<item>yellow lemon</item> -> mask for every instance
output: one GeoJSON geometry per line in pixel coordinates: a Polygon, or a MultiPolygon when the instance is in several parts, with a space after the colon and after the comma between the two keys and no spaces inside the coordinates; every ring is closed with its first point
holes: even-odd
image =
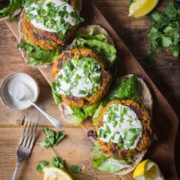
{"type": "Polygon", "coordinates": [[[131,16],[137,18],[142,17],[146,15],[151,11],[154,9],[157,4],[159,0],[136,0],[130,5],[129,10],[129,16],[131,16]]]}
{"type": "Polygon", "coordinates": [[[60,169],[53,167],[48,167],[43,169],[44,175],[44,180],[73,180],[69,174],[61,169],[60,169]]]}
{"type": "Polygon", "coordinates": [[[135,169],[133,174],[133,178],[136,180],[164,180],[164,177],[163,177],[159,168],[157,164],[154,162],[150,160],[145,160],[140,163],[139,163],[135,169]]]}

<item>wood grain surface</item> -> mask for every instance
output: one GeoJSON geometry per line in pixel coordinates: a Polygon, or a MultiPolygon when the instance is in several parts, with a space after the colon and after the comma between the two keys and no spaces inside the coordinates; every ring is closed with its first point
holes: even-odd
{"type": "MultiPolygon", "coordinates": [[[[146,17],[139,20],[134,20],[127,17],[128,1],[121,0],[95,0],[98,6],[109,21],[125,42],[147,72],[176,110],[179,114],[180,84],[180,62],[171,58],[171,57],[165,54],[162,54],[157,57],[154,62],[150,63],[146,62],[146,54],[149,44],[147,38],[147,29],[150,23],[146,17]]],[[[41,90],[41,95],[39,101],[40,105],[58,118],[59,116],[59,112],[52,99],[49,86],[38,70],[27,66],[23,61],[19,52],[16,47],[16,40],[10,32],[6,25],[1,22],[0,25],[0,63],[1,61],[0,70],[0,81],[10,73],[20,71],[27,72],[38,80],[41,90]]],[[[15,125],[22,119],[23,113],[19,112],[14,112],[5,108],[0,104],[0,112],[1,116],[0,121],[0,163],[0,179],[10,179],[13,169],[13,165],[15,162],[15,150],[22,127],[15,125]],[[9,135],[10,131],[13,135],[9,135]]],[[[75,144],[73,148],[68,146],[68,141],[65,140],[62,145],[56,148],[56,152],[67,160],[68,164],[72,164],[77,163],[81,165],[89,163],[92,155],[90,151],[92,144],[88,138],[84,135],[79,127],[73,128],[69,125],[63,122],[65,125],[64,131],[70,134],[71,141],[75,144]],[[78,158],[79,155],[77,149],[79,148],[83,149],[82,158],[78,158]],[[87,143],[77,143],[82,141],[87,143]]],[[[40,148],[38,142],[37,142],[31,158],[24,167],[20,175],[22,179],[41,179],[43,178],[35,171],[35,165],[39,160],[52,158],[53,154],[50,150],[44,152],[45,150],[40,148]],[[38,153],[40,156],[36,157],[38,153]]],[[[98,171],[95,172],[83,166],[85,172],[96,175],[101,179],[117,179],[117,176],[104,175],[98,171]]],[[[42,117],[40,125],[50,125],[42,117]]],[[[160,5],[162,8],[168,1],[164,1],[160,5]]],[[[38,140],[39,142],[42,137],[42,134],[38,140]]],[[[80,179],[85,179],[84,177],[80,177],[80,179]]],[[[178,163],[178,156],[177,158],[176,157],[178,163]]],[[[177,152],[178,148],[176,148],[177,152]]]]}

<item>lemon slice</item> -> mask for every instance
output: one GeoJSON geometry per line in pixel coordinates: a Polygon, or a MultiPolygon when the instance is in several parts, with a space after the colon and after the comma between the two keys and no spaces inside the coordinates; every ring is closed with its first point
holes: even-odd
{"type": "Polygon", "coordinates": [[[44,175],[44,180],[73,180],[69,174],[61,169],[60,169],[53,167],[48,167],[43,169],[44,175]]]}
{"type": "Polygon", "coordinates": [[[154,162],[150,160],[145,160],[143,161],[139,164],[137,166],[134,171],[133,176],[134,179],[137,180],[164,180],[164,177],[163,177],[157,164],[154,162]]]}
{"type": "Polygon", "coordinates": [[[151,11],[154,9],[157,4],[159,0],[136,0],[130,5],[129,10],[129,16],[131,16],[137,18],[142,17],[146,15],[151,11]]]}

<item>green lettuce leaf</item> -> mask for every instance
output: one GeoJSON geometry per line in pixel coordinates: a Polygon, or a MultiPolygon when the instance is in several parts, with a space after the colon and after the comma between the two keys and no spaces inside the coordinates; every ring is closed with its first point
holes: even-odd
{"type": "Polygon", "coordinates": [[[9,16],[10,20],[14,19],[13,18],[13,15],[16,10],[21,9],[24,4],[25,0],[10,0],[9,5],[6,7],[0,10],[0,19],[5,17],[8,16],[9,16]]]}
{"type": "MultiPolygon", "coordinates": [[[[70,108],[72,111],[71,118],[73,119],[73,123],[74,125],[78,125],[85,121],[88,117],[93,116],[93,115],[97,109],[99,105],[99,103],[94,103],[96,104],[92,104],[87,106],[83,108],[79,108],[71,107],[70,108]]],[[[59,94],[56,89],[57,89],[56,86],[56,82],[54,82],[51,84],[51,88],[54,100],[56,104],[60,104],[62,102],[61,98],[61,94],[60,96],[59,94]]]]}
{"type": "Polygon", "coordinates": [[[99,106],[95,112],[93,116],[93,124],[95,125],[98,119],[97,119],[99,116],[101,112],[105,106],[103,102],[99,105],[99,106]]]}
{"type": "Polygon", "coordinates": [[[56,82],[53,82],[51,85],[51,87],[53,98],[56,104],[57,104],[61,103],[62,99],[61,101],[61,94],[60,96],[56,89],[56,82]]]}
{"type": "Polygon", "coordinates": [[[87,106],[83,108],[79,108],[71,107],[71,109],[73,112],[71,116],[72,116],[73,122],[74,125],[78,125],[85,121],[86,119],[94,114],[99,104],[100,103],[94,103],[96,104],[92,104],[87,106]]]}
{"type": "Polygon", "coordinates": [[[124,80],[118,80],[114,87],[110,92],[103,100],[99,106],[94,114],[93,118],[93,122],[95,125],[98,119],[97,118],[100,114],[102,110],[106,105],[109,102],[113,100],[122,99],[129,99],[134,100],[140,102],[142,101],[141,97],[142,93],[142,89],[141,85],[136,76],[133,76],[129,78],[124,80]]]}
{"type": "Polygon", "coordinates": [[[112,65],[115,61],[117,57],[117,52],[116,48],[112,45],[108,43],[108,39],[104,34],[90,35],[85,34],[81,34],[77,36],[74,42],[76,47],[81,47],[79,48],[85,47],[89,47],[94,49],[98,52],[103,54],[109,65],[112,65]]]}
{"type": "Polygon", "coordinates": [[[95,156],[93,158],[93,167],[96,169],[98,169],[105,172],[116,173],[117,173],[131,166],[129,165],[135,161],[133,160],[135,159],[131,158],[120,160],[116,160],[118,159],[106,157],[104,153],[100,152],[95,156]]]}
{"type": "Polygon", "coordinates": [[[39,65],[47,63],[52,63],[56,58],[57,60],[57,58],[59,54],[58,50],[43,50],[42,48],[31,45],[25,42],[21,42],[23,43],[18,44],[18,48],[20,48],[26,51],[27,54],[29,59],[28,60],[28,64],[35,65],[39,65]]]}
{"type": "Polygon", "coordinates": [[[133,76],[127,79],[118,81],[115,86],[113,90],[106,96],[105,101],[108,102],[112,100],[119,99],[129,99],[134,100],[140,102],[141,102],[141,97],[142,89],[141,85],[136,76],[133,76]]]}

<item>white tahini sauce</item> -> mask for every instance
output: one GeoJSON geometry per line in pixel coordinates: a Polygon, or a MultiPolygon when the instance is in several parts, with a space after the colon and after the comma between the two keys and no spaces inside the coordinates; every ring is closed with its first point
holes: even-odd
{"type": "MultiPolygon", "coordinates": [[[[74,9],[74,7],[67,3],[61,0],[45,0],[44,5],[43,3],[42,10],[43,8],[46,12],[48,8],[47,5],[50,2],[54,3],[55,7],[59,7],[60,5],[63,9],[63,7],[66,7],[66,9],[69,14],[69,15],[64,18],[65,22],[67,22],[72,26],[76,25],[76,21],[75,20],[70,14],[74,9]]],[[[52,29],[45,27],[45,25],[43,23],[39,22],[38,23],[36,19],[32,19],[31,22],[34,26],[42,30],[50,32],[58,32],[54,29],[52,29]]],[[[39,5],[39,3],[33,3],[32,2],[31,7],[36,7],[35,8],[32,12],[31,10],[31,14],[38,16],[37,10],[39,5]]],[[[59,23],[61,19],[61,16],[57,14],[54,20],[57,22],[55,23],[59,23]]],[[[28,10],[30,7],[25,7],[25,10],[28,10]]]]}
{"type": "MultiPolygon", "coordinates": [[[[77,97],[84,97],[92,93],[95,84],[92,79],[96,77],[101,77],[100,65],[94,60],[93,60],[96,67],[92,73],[87,76],[86,74],[86,70],[83,68],[83,64],[87,63],[82,61],[82,64],[77,64],[78,61],[74,60],[71,60],[72,63],[74,67],[75,68],[71,71],[67,71],[67,69],[63,67],[60,71],[58,75],[58,77],[61,76],[63,77],[60,79],[57,78],[57,79],[59,86],[58,92],[59,94],[70,95],[77,97]],[[82,95],[81,91],[85,92],[82,95]],[[70,76],[68,79],[66,78],[69,76],[70,76]]],[[[97,89],[101,88],[100,87],[100,81],[99,83],[95,85],[98,86],[97,89]]]]}
{"type": "Polygon", "coordinates": [[[123,148],[126,149],[133,149],[136,147],[139,140],[142,134],[143,127],[142,126],[141,122],[138,118],[135,112],[127,106],[126,106],[119,104],[114,104],[110,106],[110,107],[107,111],[103,117],[103,125],[98,131],[98,137],[104,142],[110,142],[119,144],[120,139],[124,140],[123,141],[123,148]],[[135,131],[136,131],[137,128],[138,130],[137,136],[133,142],[133,144],[129,145],[131,138],[134,135],[133,132],[131,132],[131,129],[136,129],[132,131],[135,131]],[[106,132],[104,137],[100,137],[100,131],[106,132]],[[128,133],[128,138],[127,136],[128,133]]]}
{"type": "Polygon", "coordinates": [[[24,73],[17,73],[12,75],[10,75],[7,79],[6,78],[2,84],[1,89],[1,98],[5,105],[11,108],[19,110],[25,109],[31,106],[31,104],[26,100],[17,100],[22,98],[28,95],[30,100],[34,102],[37,100],[39,94],[39,90],[38,86],[36,82],[33,78],[28,75],[24,73]],[[27,88],[22,88],[21,82],[22,83],[27,87],[27,88]],[[27,89],[28,88],[29,88],[29,92],[26,92],[27,89]],[[30,94],[28,93],[31,92],[30,94]]]}

